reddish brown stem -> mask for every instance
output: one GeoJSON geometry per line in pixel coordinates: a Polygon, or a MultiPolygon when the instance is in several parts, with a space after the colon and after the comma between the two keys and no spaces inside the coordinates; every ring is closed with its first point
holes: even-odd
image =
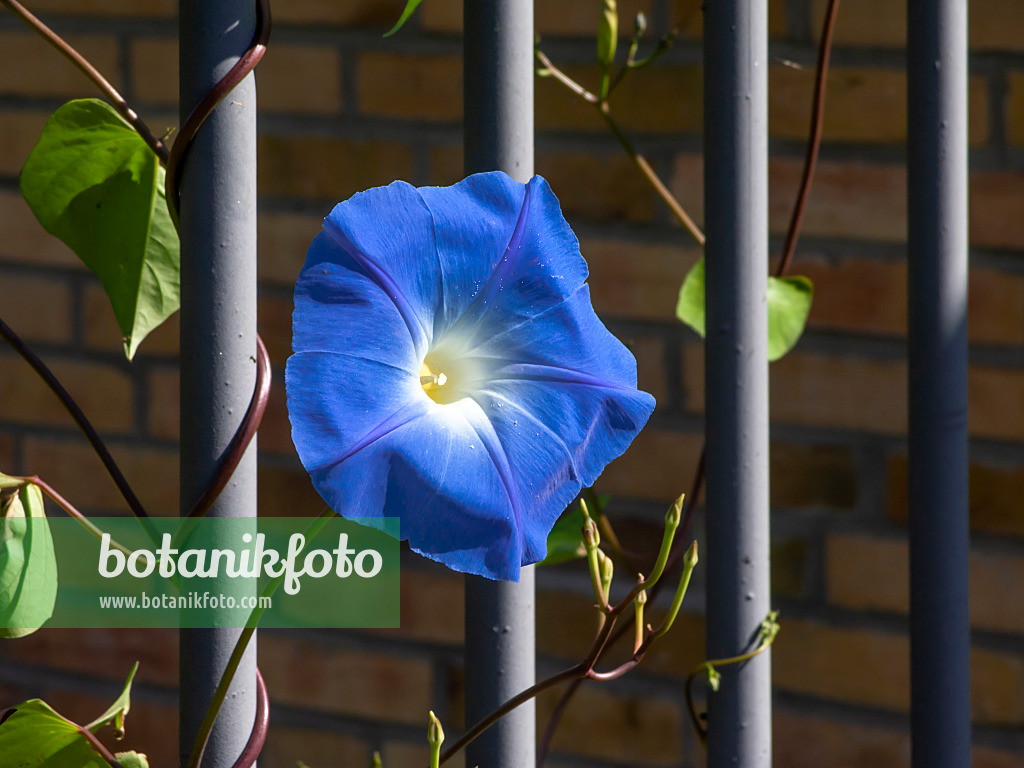
{"type": "Polygon", "coordinates": [[[179,132],[170,153],[165,182],[167,204],[173,220],[177,226],[179,218],[179,192],[180,174],[186,154],[199,129],[216,107],[255,67],[265,53],[271,30],[271,21],[269,0],[257,0],[254,36],[249,47],[225,75],[218,81],[189,114],[179,132]]]}
{"type": "Polygon", "coordinates": [[[227,483],[239,463],[256,432],[262,419],[269,398],[271,383],[271,368],[268,354],[261,338],[257,335],[256,381],[253,395],[243,420],[228,446],[214,475],[203,494],[190,511],[187,517],[200,517],[206,514],[227,483]]]}
{"type": "Polygon", "coordinates": [[[125,478],[102,439],[75,400],[48,367],[43,362],[6,323],[0,320],[0,336],[34,369],[60,401],[87,439],[121,493],[133,514],[140,518],[148,517],[146,511],[125,478]]]}
{"type": "Polygon", "coordinates": [[[16,0],[0,0],[0,4],[4,5],[66,58],[99,88],[117,111],[134,129],[159,158],[161,163],[166,165],[169,155],[166,145],[150,131],[148,127],[135,111],[131,109],[123,97],[99,71],[75,49],[16,0]]]}
{"type": "Polygon", "coordinates": [[[801,182],[780,261],[776,270],[777,278],[785,275],[792,261],[802,224],[811,185],[823,137],[824,110],[829,62],[839,4],[839,0],[830,0],[825,18],[819,47],[810,132],[801,182]]]}

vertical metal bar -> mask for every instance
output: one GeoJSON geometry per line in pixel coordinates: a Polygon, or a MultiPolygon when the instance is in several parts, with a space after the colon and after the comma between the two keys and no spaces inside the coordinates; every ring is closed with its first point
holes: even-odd
{"type": "MultiPolygon", "coordinates": [[[[707,649],[710,658],[732,657],[754,649],[759,642],[758,627],[770,609],[768,460],[768,389],[766,279],[768,266],[767,177],[767,3],[756,0],[721,0],[704,5],[706,276],[707,649]]],[[[741,664],[723,667],[720,691],[709,695],[708,768],[757,768],[771,765],[771,672],[769,651],[741,664]]]]}
{"type": "Polygon", "coordinates": [[[912,730],[912,762],[915,768],[967,768],[970,764],[970,728],[968,574],[969,533],[968,524],[967,345],[966,322],[968,273],[967,0],[908,0],[908,233],[909,484],[912,730]]]}
{"type": "MultiPolygon", "coordinates": [[[[200,130],[187,155],[181,177],[181,502],[183,512],[191,507],[210,480],[219,459],[243,417],[254,388],[256,368],[256,109],[254,80],[251,74],[224,99],[200,130]]],[[[250,0],[181,0],[179,5],[180,33],[180,111],[181,121],[249,46],[255,25],[255,4],[250,0]]],[[[237,629],[181,630],[180,661],[180,764],[185,765],[192,743],[238,635],[237,629]]],[[[246,743],[255,717],[255,645],[253,641],[236,675],[205,752],[203,768],[226,768],[232,765],[246,743]]],[[[256,515],[256,449],[254,441],[209,515],[239,517],[256,515]]]]}
{"type": "MultiPolygon", "coordinates": [[[[500,169],[519,181],[525,182],[533,175],[533,60],[534,40],[532,0],[464,0],[464,137],[466,174],[500,169]]],[[[519,583],[494,582],[467,575],[465,603],[466,721],[469,726],[535,681],[535,608],[533,567],[522,568],[519,583]]],[[[467,747],[466,764],[495,768],[532,768],[536,761],[535,708],[532,701],[518,708],[467,747]]]]}

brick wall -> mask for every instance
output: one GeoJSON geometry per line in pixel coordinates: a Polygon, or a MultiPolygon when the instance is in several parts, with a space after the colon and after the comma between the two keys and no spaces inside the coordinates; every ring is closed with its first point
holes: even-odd
{"type": "MultiPolygon", "coordinates": [[[[773,598],[784,619],[774,656],[776,764],[782,768],[909,765],[905,401],[905,90],[903,6],[879,0],[850,0],[841,7],[829,89],[823,152],[794,269],[815,279],[817,295],[808,332],[794,353],[772,367],[773,598]]],[[[398,38],[380,38],[402,6],[399,0],[279,0],[272,46],[259,70],[260,326],[275,368],[275,391],[259,437],[261,511],[308,512],[321,508],[290,446],[281,372],[289,350],[291,287],[310,239],[330,205],[360,189],[402,178],[417,184],[451,184],[461,177],[460,8],[450,0],[428,0],[398,38]]],[[[978,768],[1024,767],[1024,278],[1024,4],[975,0],[971,3],[972,267],[970,292],[972,699],[978,768]]],[[[584,246],[597,310],[638,355],[640,384],[659,398],[653,422],[599,482],[628,546],[647,552],[667,501],[688,486],[700,445],[703,393],[702,346],[672,318],[678,284],[698,254],[590,111],[550,79],[537,81],[537,170],[550,180],[584,246]]],[[[67,98],[94,95],[85,80],[5,12],[0,25],[0,313],[52,364],[103,432],[146,505],[165,514],[177,510],[177,326],[174,320],[145,342],[134,364],[123,361],[117,330],[99,285],[64,247],[41,231],[17,194],[17,174],[48,114],[67,98]]],[[[411,556],[404,563],[402,631],[261,633],[260,652],[273,703],[271,733],[261,766],[365,765],[370,748],[382,750],[386,768],[423,765],[426,709],[435,709],[451,734],[461,729],[462,579],[411,556]]],[[[173,633],[47,630],[0,647],[0,701],[11,702],[40,694],[71,716],[93,717],[114,696],[132,660],[142,660],[128,731],[130,744],[159,756],[154,765],[174,765],[176,637],[173,633]]],[[[677,628],[636,673],[608,686],[586,685],[555,741],[552,766],[700,766],[703,760],[682,705],[681,679],[703,654],[703,621],[695,598],[677,628]]],[[[679,43],[656,67],[630,77],[612,107],[689,211],[702,217],[700,10],[698,0],[622,0],[623,28],[638,8],[648,13],[654,33],[678,27],[679,43]]],[[[176,32],[174,0],[37,0],[29,4],[107,73],[158,133],[176,123],[176,32]]],[[[39,474],[89,512],[118,511],[118,494],[61,410],[20,360],[0,349],[0,470],[39,474]]],[[[776,251],[799,180],[817,39],[826,0],[771,0],[771,226],[776,251]]],[[[572,567],[540,573],[538,670],[552,673],[583,650],[592,628],[586,583],[572,567]]],[[[537,25],[547,54],[589,83],[596,13],[592,0],[537,3],[537,25]]],[[[555,700],[544,696],[537,707],[543,718],[555,700]]]]}

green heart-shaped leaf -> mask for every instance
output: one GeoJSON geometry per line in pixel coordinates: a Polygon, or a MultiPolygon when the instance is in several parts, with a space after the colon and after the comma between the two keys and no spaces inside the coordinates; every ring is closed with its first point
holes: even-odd
{"type": "Polygon", "coordinates": [[[45,516],[42,493],[37,485],[0,474],[0,637],[14,638],[30,634],[42,626],[52,615],[57,593],[57,570],[53,542],[45,516]]]}
{"type": "Polygon", "coordinates": [[[151,149],[111,106],[98,99],[83,99],[65,103],[49,119],[22,171],[19,188],[42,227],[68,245],[102,281],[123,337],[125,353],[130,360],[145,337],[179,307],[179,241],[165,202],[164,171],[151,149]]]}
{"type": "Polygon", "coordinates": [[[110,768],[106,760],[94,751],[90,743],[75,724],[62,717],[44,702],[38,699],[32,699],[17,706],[0,725],[0,753],[3,757],[3,764],[15,768],[110,768]]]}
{"type": "MultiPolygon", "coordinates": [[[[802,334],[809,314],[813,296],[813,284],[808,278],[800,276],[779,278],[770,275],[767,280],[768,338],[768,361],[776,361],[793,348],[802,334]]],[[[690,270],[681,286],[676,309],[677,317],[701,336],[705,337],[705,263],[702,257],[690,270]]]]}

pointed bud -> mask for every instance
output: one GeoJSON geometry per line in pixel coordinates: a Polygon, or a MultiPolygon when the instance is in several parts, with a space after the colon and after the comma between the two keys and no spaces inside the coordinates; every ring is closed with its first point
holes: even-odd
{"type": "Polygon", "coordinates": [[[597,41],[597,62],[604,71],[614,62],[618,36],[617,0],[602,0],[597,41]]]}
{"type": "Polygon", "coordinates": [[[432,710],[429,713],[428,738],[428,743],[433,747],[440,747],[444,740],[444,733],[440,722],[432,710]]]}
{"type": "Polygon", "coordinates": [[[698,561],[698,548],[697,541],[694,540],[684,556],[684,565],[690,568],[694,568],[698,561]]]}
{"type": "Polygon", "coordinates": [[[378,751],[374,751],[372,757],[371,768],[382,768],[382,763],[380,754],[378,751]]]}
{"type": "Polygon", "coordinates": [[[680,524],[682,513],[682,509],[685,497],[685,492],[677,498],[670,507],[666,514],[665,521],[666,529],[670,528],[674,529],[680,524]]]}

